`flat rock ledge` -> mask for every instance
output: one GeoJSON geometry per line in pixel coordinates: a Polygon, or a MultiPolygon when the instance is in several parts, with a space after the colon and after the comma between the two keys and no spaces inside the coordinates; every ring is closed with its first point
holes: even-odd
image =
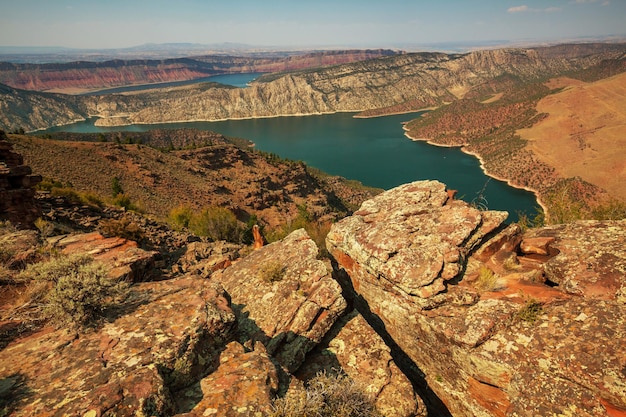
{"type": "Polygon", "coordinates": [[[626,244],[626,221],[584,222],[523,231],[516,225],[504,225],[505,213],[478,210],[463,202],[451,199],[443,184],[435,181],[420,181],[389,190],[364,203],[354,215],[334,224],[327,238],[327,247],[338,264],[349,276],[349,285],[368,305],[400,348],[420,367],[430,388],[454,416],[626,416],[626,244]]]}

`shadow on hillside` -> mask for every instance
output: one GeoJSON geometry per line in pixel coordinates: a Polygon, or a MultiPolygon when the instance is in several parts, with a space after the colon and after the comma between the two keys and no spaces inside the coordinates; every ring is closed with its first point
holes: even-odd
{"type": "Polygon", "coordinates": [[[391,351],[391,355],[394,361],[411,382],[415,391],[424,401],[429,416],[438,417],[452,417],[452,415],[443,402],[429,386],[425,378],[425,374],[417,365],[396,343],[386,329],[384,322],[375,314],[371,310],[367,301],[356,292],[347,273],[341,269],[335,260],[331,259],[333,267],[333,275],[336,280],[341,286],[344,297],[359,311],[369,324],[378,334],[384,341],[391,351]]]}

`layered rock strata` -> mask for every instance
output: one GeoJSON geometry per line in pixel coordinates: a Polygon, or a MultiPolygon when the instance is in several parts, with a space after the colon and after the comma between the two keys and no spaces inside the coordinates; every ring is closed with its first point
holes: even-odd
{"type": "Polygon", "coordinates": [[[364,203],[354,215],[335,224],[327,237],[327,248],[350,278],[350,285],[382,322],[389,335],[422,370],[429,385],[454,416],[549,416],[566,415],[589,416],[622,415],[626,409],[626,359],[624,311],[626,221],[602,222],[584,222],[523,232],[515,225],[505,226],[503,213],[476,210],[465,203],[449,199],[443,184],[433,181],[408,184],[386,192],[364,203]]]}
{"type": "Polygon", "coordinates": [[[33,222],[41,215],[40,209],[36,203],[34,186],[42,180],[41,176],[37,175],[31,175],[32,171],[30,167],[24,164],[23,157],[19,154],[12,151],[13,145],[4,139],[6,139],[5,133],[0,131],[0,220],[8,220],[17,225],[26,226],[32,226],[33,222]]]}

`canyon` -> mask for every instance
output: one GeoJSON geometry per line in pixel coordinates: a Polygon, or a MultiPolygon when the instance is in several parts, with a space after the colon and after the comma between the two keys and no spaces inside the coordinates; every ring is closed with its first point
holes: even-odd
{"type": "Polygon", "coordinates": [[[405,125],[407,137],[443,146],[459,146],[479,157],[486,172],[537,192],[547,206],[548,225],[506,224],[507,213],[465,203],[438,180],[415,181],[386,191],[369,189],[344,179],[313,172],[303,164],[253,150],[249,142],[195,130],[155,130],[148,133],[64,134],[49,138],[0,132],[0,195],[12,197],[0,205],[0,218],[17,224],[0,223],[0,413],[9,416],[52,415],[258,416],[275,414],[281,402],[307,399],[318,375],[345,377],[384,416],[551,416],[626,416],[626,244],[626,214],[618,210],[616,219],[568,220],[561,217],[555,195],[586,203],[622,198],[623,157],[625,45],[621,44],[580,44],[533,48],[478,51],[462,54],[425,53],[391,55],[371,60],[266,75],[246,90],[207,84],[92,97],[47,93],[0,86],[0,127],[8,131],[36,130],[97,115],[99,125],[113,125],[360,111],[360,118],[432,107],[428,114],[405,125]],[[69,326],[43,314],[58,283],[32,274],[53,262],[87,254],[106,271],[107,280],[125,283],[127,292],[106,296],[111,303],[99,311],[100,319],[87,328],[69,326]],[[184,227],[173,228],[162,220],[179,204],[198,211],[207,205],[224,206],[242,222],[257,220],[253,245],[196,236],[184,227]],[[143,206],[146,213],[72,198],[71,191],[107,195],[118,187],[143,206]],[[324,239],[301,227],[268,243],[264,233],[283,224],[294,225],[299,216],[329,227],[324,239]],[[34,192],[35,184],[57,182],[65,193],[34,192]]]}
{"type": "Polygon", "coordinates": [[[161,60],[113,60],[101,62],[93,62],[81,61],[65,63],[37,64],[0,63],[0,83],[18,89],[67,93],[75,93],[121,86],[191,80],[219,74],[259,72],[272,72],[289,71],[341,64],[397,54],[390,50],[341,50],[333,51],[276,54],[262,53],[243,56],[213,55],[161,60]]]}

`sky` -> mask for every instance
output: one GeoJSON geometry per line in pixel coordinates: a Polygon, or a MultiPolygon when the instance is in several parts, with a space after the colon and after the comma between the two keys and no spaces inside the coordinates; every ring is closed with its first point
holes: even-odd
{"type": "Polygon", "coordinates": [[[626,34],[626,0],[301,0],[32,0],[0,0],[0,46],[54,46],[91,49],[132,47],[149,43],[188,43],[211,44],[229,42],[260,46],[304,47],[315,46],[396,47],[407,44],[464,43],[498,41],[550,41],[583,37],[601,37],[626,34]]]}

